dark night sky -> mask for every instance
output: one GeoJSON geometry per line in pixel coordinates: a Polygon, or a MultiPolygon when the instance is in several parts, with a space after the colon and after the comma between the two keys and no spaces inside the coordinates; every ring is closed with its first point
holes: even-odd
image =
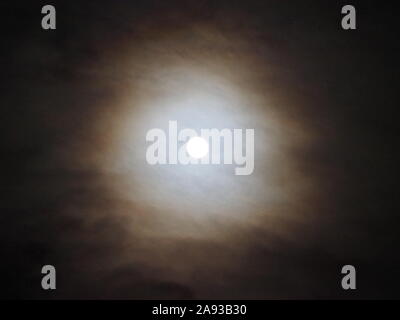
{"type": "MultiPolygon", "coordinates": [[[[3,23],[1,124],[2,194],[0,222],[2,298],[226,298],[258,299],[301,298],[400,298],[400,262],[398,252],[398,169],[397,91],[399,45],[396,27],[397,13],[388,1],[351,1],[357,8],[357,31],[345,31],[340,28],[340,10],[346,1],[50,1],[57,8],[57,31],[45,31],[40,28],[42,1],[3,2],[0,6],[3,23]],[[209,212],[198,219],[198,207],[190,209],[191,196],[178,181],[165,206],[158,199],[166,196],[154,188],[149,201],[144,190],[152,189],[152,182],[162,186],[170,179],[137,172],[115,171],[113,165],[125,151],[122,130],[126,119],[141,119],[144,104],[149,115],[167,114],[167,109],[151,109],[151,102],[155,95],[168,92],[180,81],[198,83],[199,90],[207,86],[185,73],[167,74],[168,66],[189,66],[207,76],[211,71],[231,83],[248,103],[246,114],[259,121],[254,128],[280,138],[274,157],[275,167],[260,156],[253,177],[238,181],[235,208],[211,203],[202,210],[209,212]],[[340,268],[347,263],[356,266],[358,289],[354,292],[344,292],[340,286],[340,268]],[[41,266],[52,263],[57,269],[57,291],[47,293],[40,288],[41,266]],[[184,217],[173,210],[181,205],[189,209],[184,217]],[[274,115],[272,128],[267,127],[268,115],[274,115]],[[270,192],[285,196],[269,199],[270,192]],[[132,178],[128,190],[125,177],[132,178]]],[[[144,134],[133,131],[131,139],[138,149],[144,141],[144,134]]],[[[204,183],[201,196],[215,188],[204,183]]],[[[216,80],[215,91],[226,88],[216,80]]],[[[261,142],[260,155],[265,150],[261,142]]]]}

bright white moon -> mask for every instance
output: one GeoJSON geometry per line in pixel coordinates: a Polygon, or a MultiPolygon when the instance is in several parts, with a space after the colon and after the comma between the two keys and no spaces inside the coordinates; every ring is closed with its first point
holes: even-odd
{"type": "Polygon", "coordinates": [[[195,159],[202,158],[208,154],[209,148],[208,142],[204,139],[200,137],[193,137],[187,142],[186,147],[187,151],[190,156],[195,159]]]}

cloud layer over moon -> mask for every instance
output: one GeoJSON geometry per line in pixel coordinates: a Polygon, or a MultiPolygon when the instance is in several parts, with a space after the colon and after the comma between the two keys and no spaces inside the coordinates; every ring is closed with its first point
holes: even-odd
{"type": "MultiPolygon", "coordinates": [[[[359,6],[368,22],[356,35],[338,30],[339,6],[310,1],[297,4],[287,1],[226,1],[144,2],[127,3],[56,1],[58,28],[52,33],[26,26],[37,23],[38,8],[33,4],[20,9],[26,19],[13,36],[5,37],[11,47],[6,57],[10,62],[4,72],[7,77],[2,134],[7,172],[2,186],[13,194],[3,202],[1,241],[5,247],[3,269],[9,280],[3,295],[24,298],[201,298],[209,299],[326,298],[346,298],[340,287],[340,269],[343,264],[357,264],[361,275],[369,281],[354,297],[395,297],[399,261],[391,245],[397,240],[393,205],[395,180],[392,175],[396,160],[389,156],[393,147],[394,120],[378,108],[383,96],[389,114],[395,105],[395,89],[390,85],[395,77],[391,55],[397,47],[383,49],[390,32],[382,39],[378,20],[373,19],[374,5],[359,6]],[[251,176],[234,176],[232,165],[190,166],[173,165],[149,166],[145,159],[147,129],[168,127],[168,120],[176,120],[181,128],[255,128],[255,170],[251,176]],[[57,269],[57,291],[52,297],[40,289],[40,270],[43,264],[53,264],[57,269]],[[390,84],[379,83],[384,77],[390,84]]],[[[382,18],[390,14],[382,8],[382,18]]]]}

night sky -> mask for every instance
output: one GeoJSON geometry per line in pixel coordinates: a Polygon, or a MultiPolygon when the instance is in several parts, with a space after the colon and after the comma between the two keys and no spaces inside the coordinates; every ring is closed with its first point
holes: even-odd
{"type": "Polygon", "coordinates": [[[312,299],[400,298],[398,163],[398,108],[399,40],[396,28],[397,12],[389,1],[351,1],[357,10],[357,30],[344,31],[341,27],[341,9],[348,1],[160,1],[2,1],[1,110],[0,140],[2,161],[0,231],[1,298],[36,299],[312,299]],[[157,126],[167,126],[170,119],[183,126],[212,128],[239,127],[255,129],[255,170],[251,176],[235,176],[227,166],[149,166],[145,161],[146,131],[157,126]],[[45,292],[41,287],[41,267],[46,264],[55,265],[57,272],[57,290],[45,292]],[[41,7],[46,4],[55,5],[57,12],[57,30],[41,30],[41,7]],[[355,265],[357,272],[357,291],[341,289],[341,267],[347,264],[355,265]]]}

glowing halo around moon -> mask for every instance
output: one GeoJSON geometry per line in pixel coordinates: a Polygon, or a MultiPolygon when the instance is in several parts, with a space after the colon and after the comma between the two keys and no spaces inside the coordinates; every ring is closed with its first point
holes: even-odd
{"type": "Polygon", "coordinates": [[[204,157],[208,154],[209,150],[209,146],[207,141],[204,139],[200,137],[193,137],[187,142],[186,147],[186,149],[188,153],[192,158],[199,159],[204,157]]]}

